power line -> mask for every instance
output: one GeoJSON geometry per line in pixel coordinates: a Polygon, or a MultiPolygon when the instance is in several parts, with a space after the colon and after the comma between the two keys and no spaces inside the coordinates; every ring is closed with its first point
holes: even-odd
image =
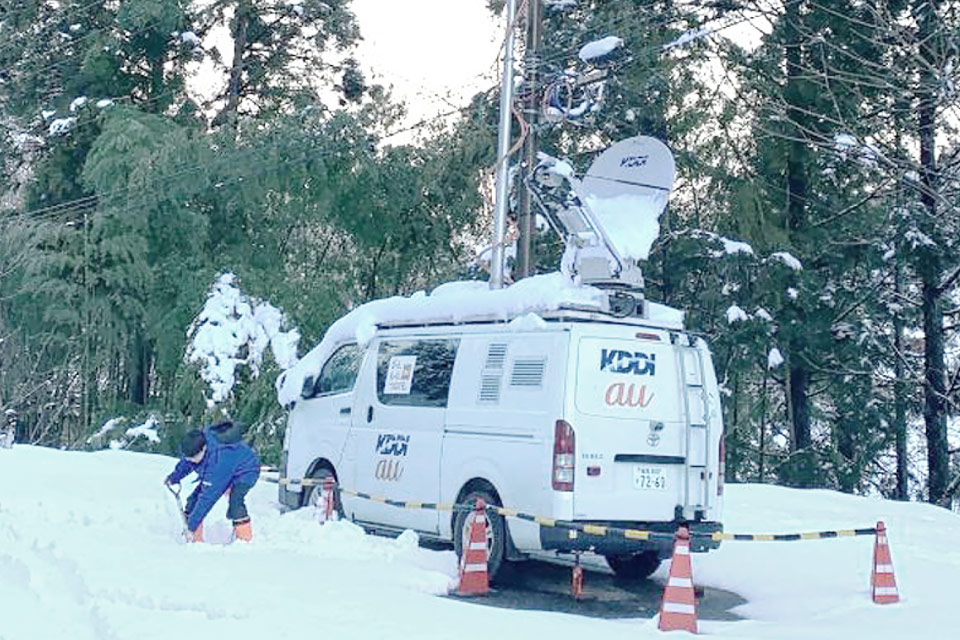
{"type": "MultiPolygon", "coordinates": [[[[766,14],[759,9],[739,10],[740,12],[751,11],[751,15],[739,15],[730,18],[725,22],[714,28],[709,28],[710,24],[721,19],[720,17],[707,19],[701,22],[695,27],[683,31],[682,33],[699,35],[686,42],[711,36],[738,25],[758,18],[766,14]]],[[[580,35],[595,35],[601,32],[613,33],[613,26],[623,24],[642,13],[642,7],[638,7],[622,12],[612,19],[588,29],[580,35]]],[[[565,48],[543,58],[543,63],[554,62],[571,57],[582,48],[582,43],[576,46],[565,48]]],[[[678,16],[670,15],[632,26],[628,33],[634,33],[634,30],[654,26],[661,27],[678,20],[678,16]]],[[[638,50],[631,50],[633,54],[664,51],[671,43],[663,43],[646,46],[638,50]]],[[[790,0],[782,5],[785,7],[799,2],[802,0],[790,0]]]]}
{"type": "MultiPolygon", "coordinates": [[[[35,13],[33,12],[39,13],[39,9],[45,5],[38,5],[34,8],[28,7],[24,7],[20,9],[9,9],[0,7],[0,18],[4,19],[22,14],[35,13]]],[[[87,4],[74,7],[70,9],[79,13],[84,13],[88,10],[96,5],[100,5],[105,4],[104,0],[93,0],[87,4]]]]}
{"type": "MultiPolygon", "coordinates": [[[[251,147],[230,155],[224,154],[214,158],[212,163],[204,163],[183,168],[172,174],[155,179],[151,184],[154,188],[144,191],[142,186],[129,186],[101,194],[95,194],[72,200],[31,210],[0,218],[0,222],[18,221],[28,219],[33,222],[39,222],[56,220],[72,213],[77,213],[94,208],[101,202],[131,193],[136,191],[140,202],[147,202],[146,196],[153,196],[161,191],[160,186],[187,175],[207,169],[216,169],[236,163],[245,159],[263,154],[265,147],[251,147]]],[[[449,117],[467,112],[472,108],[468,106],[441,113],[436,115],[385,133],[377,139],[381,142],[424,127],[449,117]]],[[[298,158],[293,158],[274,166],[285,166],[298,158]]],[[[282,143],[278,140],[272,148],[279,149],[282,143]]]]}

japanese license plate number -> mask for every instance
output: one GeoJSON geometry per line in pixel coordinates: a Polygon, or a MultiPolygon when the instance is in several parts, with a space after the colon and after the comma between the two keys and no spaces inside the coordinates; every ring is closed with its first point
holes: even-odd
{"type": "Polygon", "coordinates": [[[638,465],[634,467],[633,479],[635,488],[641,490],[665,491],[667,488],[667,482],[665,470],[663,467],[644,465],[638,465]]]}

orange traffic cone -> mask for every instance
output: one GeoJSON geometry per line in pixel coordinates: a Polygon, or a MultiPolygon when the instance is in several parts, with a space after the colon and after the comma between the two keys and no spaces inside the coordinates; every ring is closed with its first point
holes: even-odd
{"type": "Polygon", "coordinates": [[[572,570],[571,581],[571,594],[576,599],[582,598],[583,594],[583,590],[584,574],[583,569],[580,564],[580,556],[578,552],[575,557],[575,564],[572,570]]]}
{"type": "Polygon", "coordinates": [[[489,591],[487,535],[487,520],[485,510],[485,502],[481,499],[477,499],[474,510],[468,517],[464,527],[465,531],[469,525],[469,539],[463,541],[460,561],[458,595],[463,596],[486,595],[489,591]]]}
{"type": "Polygon", "coordinates": [[[676,533],[668,580],[664,592],[660,608],[659,629],[663,631],[683,630],[693,633],[697,633],[696,601],[692,579],[690,552],[690,537],[688,529],[682,525],[676,533]]]}
{"type": "Polygon", "coordinates": [[[873,568],[871,576],[872,597],[874,602],[878,604],[887,604],[900,602],[884,523],[880,520],[876,526],[876,534],[873,561],[873,568]]]}
{"type": "Polygon", "coordinates": [[[334,505],[335,500],[334,495],[334,479],[328,475],[324,480],[321,491],[320,501],[316,509],[318,522],[322,524],[328,521],[335,520],[334,505]]]}

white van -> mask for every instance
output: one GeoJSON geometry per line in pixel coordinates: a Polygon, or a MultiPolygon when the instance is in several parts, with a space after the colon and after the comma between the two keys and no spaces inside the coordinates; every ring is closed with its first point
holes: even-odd
{"type": "MultiPolygon", "coordinates": [[[[313,372],[296,380],[301,396],[290,402],[281,473],[286,479],[334,477],[344,489],[405,501],[428,503],[472,503],[477,498],[525,513],[576,523],[588,523],[673,533],[682,522],[699,534],[720,531],[723,485],[723,431],[717,382],[707,344],[683,330],[680,320],[655,320],[646,312],[622,318],[590,310],[558,308],[524,322],[460,318],[455,322],[380,322],[362,347],[347,331],[313,372]]],[[[528,552],[592,550],[604,556],[620,577],[646,577],[670,554],[670,539],[639,540],[596,536],[519,519],[492,517],[489,570],[495,575],[503,560],[523,559],[528,552]]],[[[464,516],[445,511],[400,508],[343,493],[341,513],[370,530],[395,534],[408,528],[427,538],[453,543],[459,553],[464,516]]],[[[309,504],[317,489],[281,484],[279,501],[290,509],[309,504]]],[[[704,538],[693,538],[693,551],[704,551],[719,544],[704,538]]]]}

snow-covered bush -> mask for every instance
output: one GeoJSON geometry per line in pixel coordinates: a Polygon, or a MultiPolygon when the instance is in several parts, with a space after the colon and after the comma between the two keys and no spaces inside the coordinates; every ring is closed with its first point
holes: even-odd
{"type": "Polygon", "coordinates": [[[248,368],[251,379],[259,377],[264,354],[269,346],[277,366],[285,370],[296,361],[296,351],[300,336],[297,329],[282,330],[286,322],[284,313],[269,303],[248,297],[240,291],[234,274],[227,272],[219,276],[208,294],[206,303],[188,331],[189,342],[185,360],[200,364],[201,377],[208,385],[207,404],[210,409],[229,398],[237,382],[238,370],[242,367],[248,368]]]}

